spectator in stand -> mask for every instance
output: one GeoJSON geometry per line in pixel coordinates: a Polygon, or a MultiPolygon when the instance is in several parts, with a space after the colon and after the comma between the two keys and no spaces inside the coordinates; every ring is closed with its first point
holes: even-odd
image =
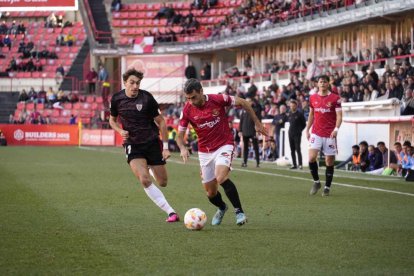
{"type": "Polygon", "coordinates": [[[197,76],[196,69],[193,64],[192,61],[189,61],[189,63],[187,67],[185,69],[185,75],[187,79],[191,79],[192,78],[197,79],[197,76]]]}
{"type": "Polygon", "coordinates": [[[48,28],[53,28],[57,26],[57,19],[55,13],[51,13],[46,19],[45,27],[48,28]]]}
{"type": "Polygon", "coordinates": [[[88,73],[85,78],[86,82],[88,85],[88,93],[90,94],[94,94],[96,89],[96,83],[98,76],[98,75],[94,68],[92,67],[88,73]]]}
{"type": "Polygon", "coordinates": [[[60,28],[63,28],[64,27],[63,16],[61,13],[57,18],[56,22],[56,26],[60,28]]]}
{"type": "Polygon", "coordinates": [[[11,39],[9,35],[6,35],[3,40],[3,44],[10,49],[8,50],[11,51],[12,43],[11,39]]]}
{"type": "Polygon", "coordinates": [[[65,35],[64,37],[63,32],[62,32],[57,36],[56,41],[56,46],[64,46],[65,44],[64,39],[65,41],[65,35]]]}
{"type": "Polygon", "coordinates": [[[392,79],[394,87],[390,92],[389,97],[390,98],[396,98],[400,100],[402,99],[404,93],[404,89],[402,85],[401,81],[398,77],[394,75],[392,79]]]}
{"type": "Polygon", "coordinates": [[[114,12],[118,12],[120,11],[122,7],[122,3],[121,0],[113,0],[111,4],[111,10],[112,12],[116,11],[114,12]]]}
{"type": "Polygon", "coordinates": [[[69,121],[70,126],[71,125],[76,125],[76,122],[77,116],[76,116],[73,114],[72,113],[69,121]]]}
{"type": "Polygon", "coordinates": [[[307,70],[306,77],[307,80],[313,80],[313,79],[321,74],[321,70],[318,65],[314,62],[313,63],[311,58],[310,58],[306,60],[307,65],[306,66],[307,70]]]}
{"type": "Polygon", "coordinates": [[[72,32],[69,32],[66,36],[64,40],[65,45],[69,46],[73,46],[74,42],[75,42],[75,38],[72,34],[72,32]]]}
{"type": "Polygon", "coordinates": [[[206,61],[203,68],[204,74],[204,80],[211,80],[211,68],[210,63],[209,65],[206,61]]]}
{"type": "Polygon", "coordinates": [[[414,115],[414,102],[413,91],[411,88],[407,88],[405,91],[404,98],[402,99],[401,106],[401,115],[414,115]]]}
{"type": "Polygon", "coordinates": [[[24,89],[20,92],[18,100],[20,102],[26,102],[29,98],[27,93],[25,89],[24,89]]]}
{"type": "Polygon", "coordinates": [[[109,76],[108,72],[104,66],[103,65],[99,65],[99,69],[98,76],[99,87],[102,89],[104,83],[109,81],[109,76]]]}
{"type": "Polygon", "coordinates": [[[56,69],[55,80],[57,85],[59,85],[63,80],[64,74],[65,76],[65,71],[62,63],[60,63],[60,64],[56,69]]]}
{"type": "Polygon", "coordinates": [[[17,71],[18,67],[17,66],[17,62],[15,58],[16,57],[12,57],[12,59],[10,61],[8,68],[7,67],[6,72],[15,71],[17,71]]]}
{"type": "Polygon", "coordinates": [[[50,87],[49,88],[46,94],[47,98],[47,101],[52,104],[56,102],[57,100],[57,95],[53,89],[54,88],[50,87]]]}
{"type": "Polygon", "coordinates": [[[345,63],[352,63],[357,61],[357,58],[353,55],[351,51],[347,51],[345,59],[345,63]]]}
{"type": "Polygon", "coordinates": [[[342,48],[338,47],[337,46],[336,52],[337,60],[342,61],[344,60],[344,54],[342,48]]]}

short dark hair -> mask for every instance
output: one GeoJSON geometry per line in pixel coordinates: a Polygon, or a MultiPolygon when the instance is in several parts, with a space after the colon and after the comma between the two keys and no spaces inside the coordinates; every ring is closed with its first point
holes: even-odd
{"type": "Polygon", "coordinates": [[[395,141],[394,146],[402,146],[400,142],[396,142],[395,141]]]}
{"type": "Polygon", "coordinates": [[[124,82],[126,82],[130,76],[135,76],[139,79],[142,80],[144,76],[142,72],[135,69],[135,68],[131,68],[127,70],[122,76],[124,82]]]}
{"type": "Polygon", "coordinates": [[[383,141],[379,141],[377,144],[377,146],[385,146],[385,143],[383,141]]]}
{"type": "Polygon", "coordinates": [[[365,145],[363,146],[368,147],[368,143],[364,140],[365,141],[362,141],[358,144],[361,145],[365,145]]]}
{"type": "Polygon", "coordinates": [[[357,145],[353,145],[352,148],[353,149],[357,149],[358,150],[361,148],[357,145]]]}
{"type": "Polygon", "coordinates": [[[326,81],[329,82],[329,77],[325,75],[321,75],[317,77],[317,81],[320,81],[318,80],[322,79],[326,81]]]}
{"type": "Polygon", "coordinates": [[[202,88],[201,82],[196,79],[192,78],[189,78],[184,85],[184,87],[183,89],[185,94],[191,94],[194,90],[198,92],[200,92],[202,88]]]}
{"type": "Polygon", "coordinates": [[[411,142],[409,141],[404,141],[403,146],[406,146],[411,147],[411,142]]]}

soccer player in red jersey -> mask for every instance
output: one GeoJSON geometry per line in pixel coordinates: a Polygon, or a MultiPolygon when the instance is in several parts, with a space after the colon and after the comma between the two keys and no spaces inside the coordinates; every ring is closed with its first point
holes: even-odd
{"type": "Polygon", "coordinates": [[[136,178],[141,182],[148,197],[161,209],[168,214],[167,222],[176,222],[180,219],[174,210],[169,204],[161,191],[152,181],[149,168],[160,186],[165,187],[168,179],[165,164],[170,155],[168,148],[168,134],[166,124],[163,117],[160,113],[158,104],[154,98],[149,92],[139,89],[141,81],[143,78],[143,73],[134,69],[129,69],[123,75],[124,89],[113,95],[110,110],[111,115],[109,120],[110,126],[122,136],[128,164],[136,178]],[[161,142],[159,136],[161,132],[163,143],[161,142]],[[122,126],[117,121],[119,116],[122,126]]]}
{"type": "Polygon", "coordinates": [[[184,135],[188,125],[190,123],[198,135],[199,143],[199,159],[201,168],[202,184],[203,184],[210,202],[219,208],[212,219],[212,225],[220,225],[224,215],[228,208],[221,195],[218,189],[218,185],[222,186],[227,196],[235,209],[237,225],[242,225],[246,223],[247,219],[242,208],[238,192],[236,187],[229,177],[234,148],[234,138],[228,124],[228,119],[225,108],[229,106],[240,106],[248,112],[255,124],[256,131],[267,136],[267,131],[257,117],[250,104],[245,100],[238,97],[230,96],[222,94],[214,95],[204,95],[201,83],[195,79],[190,79],[185,83],[184,90],[185,96],[188,102],[184,106],[180,119],[177,143],[180,149],[182,159],[186,162],[189,155],[184,143],[184,135]]]}
{"type": "Polygon", "coordinates": [[[334,166],[335,156],[337,152],[337,147],[336,138],[342,122],[342,114],[340,98],[338,95],[329,91],[329,78],[326,76],[320,76],[318,79],[318,92],[310,96],[309,105],[310,103],[310,110],[306,132],[307,137],[309,141],[309,166],[314,182],[313,186],[310,192],[311,195],[316,194],[321,187],[318,172],[318,166],[316,160],[320,150],[323,150],[325,155],[326,167],[326,181],[322,196],[327,196],[329,195],[334,172],[334,166]],[[312,132],[310,132],[311,126],[312,128],[312,132]]]}

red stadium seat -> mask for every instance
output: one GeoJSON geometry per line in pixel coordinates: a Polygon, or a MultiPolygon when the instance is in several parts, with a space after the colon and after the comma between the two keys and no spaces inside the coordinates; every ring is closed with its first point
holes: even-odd
{"type": "Polygon", "coordinates": [[[17,110],[21,111],[22,110],[25,108],[25,102],[18,102],[17,105],[17,110]]]}
{"type": "Polygon", "coordinates": [[[39,111],[44,109],[44,104],[42,103],[37,103],[36,107],[36,111],[37,109],[39,111]]]}
{"type": "Polygon", "coordinates": [[[72,108],[72,103],[68,102],[67,102],[63,104],[63,108],[66,109],[71,110],[72,108]]]}
{"type": "Polygon", "coordinates": [[[90,95],[89,94],[86,98],[86,102],[88,103],[92,103],[95,102],[95,97],[90,95]]]}

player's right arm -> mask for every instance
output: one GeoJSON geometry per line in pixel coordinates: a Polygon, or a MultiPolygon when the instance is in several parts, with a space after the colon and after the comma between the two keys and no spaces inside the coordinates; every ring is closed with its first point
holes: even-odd
{"type": "Polygon", "coordinates": [[[177,137],[176,141],[178,146],[180,149],[180,155],[185,163],[188,160],[189,154],[189,153],[185,145],[184,140],[185,131],[179,131],[177,137]]]}
{"type": "Polygon", "coordinates": [[[124,141],[128,139],[129,135],[129,132],[125,130],[122,129],[117,120],[118,117],[116,117],[111,115],[109,119],[109,123],[112,129],[113,129],[119,133],[123,139],[124,141]]]}
{"type": "Polygon", "coordinates": [[[308,117],[308,121],[306,129],[306,134],[308,141],[310,138],[310,130],[313,124],[314,118],[314,109],[312,108],[310,108],[309,116],[308,117]]]}
{"type": "Polygon", "coordinates": [[[185,144],[184,140],[184,136],[188,126],[189,122],[189,121],[186,115],[185,116],[185,111],[184,109],[181,113],[180,118],[178,130],[178,133],[176,141],[178,148],[179,146],[180,151],[180,155],[185,163],[188,159],[189,155],[189,153],[185,144]]]}

